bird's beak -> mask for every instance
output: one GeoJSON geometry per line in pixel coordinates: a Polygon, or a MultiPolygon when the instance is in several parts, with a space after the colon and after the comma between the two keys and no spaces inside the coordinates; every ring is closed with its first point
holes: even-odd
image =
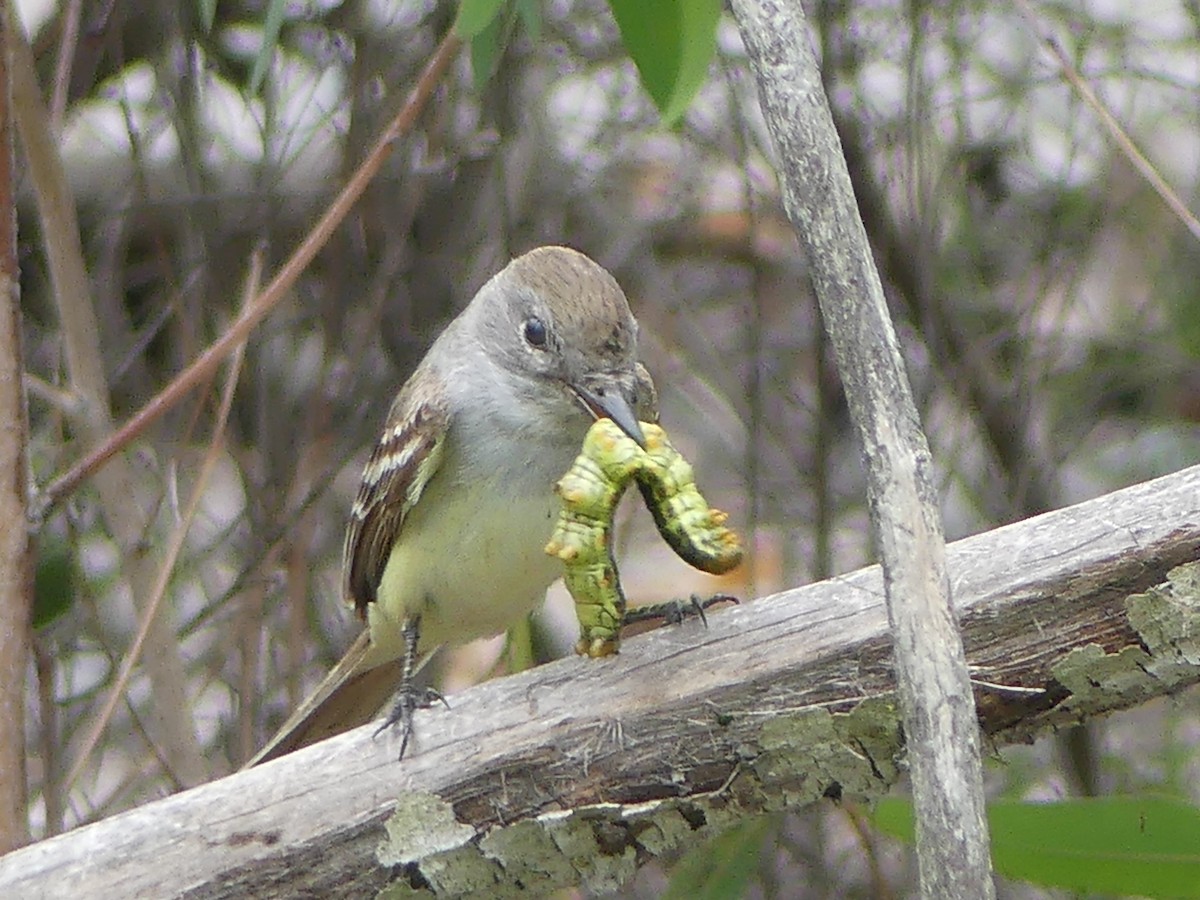
{"type": "Polygon", "coordinates": [[[647,444],[636,415],[630,402],[625,396],[618,383],[614,380],[588,386],[577,384],[571,384],[570,389],[583,406],[595,419],[609,418],[626,434],[644,449],[647,444]]]}

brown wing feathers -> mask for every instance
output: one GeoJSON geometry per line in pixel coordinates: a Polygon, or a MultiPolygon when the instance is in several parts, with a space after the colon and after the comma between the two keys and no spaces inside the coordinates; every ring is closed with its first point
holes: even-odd
{"type": "Polygon", "coordinates": [[[430,398],[413,408],[402,394],[392,409],[384,429],[364,469],[361,485],[353,507],[344,545],[343,599],[354,606],[359,616],[365,619],[367,604],[373,602],[390,554],[408,512],[436,467],[443,445],[448,419],[445,404],[430,398]]]}

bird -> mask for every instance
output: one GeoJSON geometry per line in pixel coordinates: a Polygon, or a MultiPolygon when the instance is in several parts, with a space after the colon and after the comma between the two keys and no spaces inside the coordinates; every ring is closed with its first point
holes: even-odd
{"type": "Polygon", "coordinates": [[[572,463],[592,422],[607,417],[639,444],[646,443],[638,421],[658,422],[657,396],[652,377],[638,359],[638,325],[623,291],[610,273],[583,253],[563,246],[545,246],[518,256],[490,279],[438,337],[394,399],[364,470],[345,533],[341,597],[365,624],[363,631],[318,687],[246,766],[253,766],[371,721],[395,694],[395,704],[381,727],[400,726],[402,758],[413,735],[413,710],[443,699],[435,690],[415,686],[417,671],[436,647],[500,633],[536,608],[562,568],[544,552],[560,505],[553,486],[572,463]]]}

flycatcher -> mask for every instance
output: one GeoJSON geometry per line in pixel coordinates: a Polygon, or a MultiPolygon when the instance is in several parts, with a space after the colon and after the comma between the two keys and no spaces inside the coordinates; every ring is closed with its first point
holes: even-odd
{"type": "Polygon", "coordinates": [[[538,606],[562,566],[544,552],[559,508],[553,485],[572,463],[593,420],[606,416],[639,443],[644,443],[638,420],[657,421],[656,398],[650,375],[637,361],[637,325],[622,290],[607,271],[581,253],[562,247],[542,247],[517,258],[485,284],[436,341],[396,397],[365,468],[345,536],[342,597],[366,623],[367,628],[316,691],[248,765],[259,763],[370,721],[398,688],[396,703],[384,726],[396,723],[402,727],[401,757],[410,740],[413,710],[441,697],[412,685],[422,647],[431,649],[501,632],[538,606]]]}

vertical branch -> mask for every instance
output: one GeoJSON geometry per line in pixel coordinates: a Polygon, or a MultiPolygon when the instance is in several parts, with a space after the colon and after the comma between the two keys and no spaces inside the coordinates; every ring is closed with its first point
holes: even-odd
{"type": "MultiPolygon", "coordinates": [[[[765,433],[763,426],[765,418],[763,399],[763,336],[765,329],[761,268],[754,250],[759,225],[754,190],[750,174],[750,147],[749,126],[745,116],[738,116],[733,129],[739,164],[743,170],[742,199],[746,221],[747,264],[751,278],[749,297],[751,308],[745,324],[745,348],[749,358],[747,387],[748,403],[747,418],[748,438],[745,449],[744,478],[747,495],[747,527],[753,548],[758,545],[763,522],[763,503],[760,461],[764,453],[765,433]]],[[[751,551],[749,561],[746,591],[751,596],[757,595],[761,576],[762,560],[760,554],[751,551]]],[[[730,109],[738,109],[738,100],[734,70],[727,66],[724,73],[730,109]]],[[[785,579],[793,573],[785,572],[785,579]]]]}
{"type": "Polygon", "coordinates": [[[853,192],[800,5],[788,0],[734,0],[733,9],[757,79],[764,116],[776,147],[787,212],[803,245],[854,423],[863,442],[872,518],[879,542],[916,811],[919,872],[922,896],[932,898],[993,897],[976,714],[963,649],[950,603],[943,533],[930,471],[932,466],[853,192]]]}
{"type": "MultiPolygon", "coordinates": [[[[827,333],[823,329],[814,337],[813,376],[815,387],[815,415],[812,480],[814,497],[812,578],[823,581],[834,574],[833,541],[836,519],[832,473],[834,462],[836,429],[833,417],[839,401],[827,333]]],[[[821,73],[823,90],[829,94],[830,61],[833,57],[834,45],[831,36],[835,12],[833,2],[822,2],[817,5],[815,29],[820,40],[821,60],[826,64],[821,73]]]]}
{"type": "Polygon", "coordinates": [[[44,825],[40,837],[51,837],[64,831],[66,803],[60,780],[63,755],[60,744],[60,722],[58,706],[55,699],[55,677],[58,669],[52,643],[35,636],[32,647],[37,684],[39,725],[35,753],[39,754],[40,774],[40,794],[44,811],[44,825]]]}
{"type": "MultiPolygon", "coordinates": [[[[33,188],[63,342],[71,391],[81,404],[73,423],[94,445],[113,433],[109,391],[91,288],[86,270],[73,197],[37,82],[32,53],[11,6],[4,11],[12,40],[13,115],[22,140],[28,172],[33,188]]],[[[153,730],[178,781],[187,787],[206,780],[207,765],[201,753],[187,695],[184,663],[169,616],[157,616],[152,622],[146,661],[154,691],[153,730]]],[[[147,513],[139,502],[138,480],[127,458],[120,456],[95,479],[102,515],[122,557],[122,573],[137,604],[144,605],[151,593],[157,568],[153,553],[146,548],[147,513]]]]}
{"type": "Polygon", "coordinates": [[[16,213],[13,188],[14,154],[11,120],[11,49],[14,38],[7,18],[0,19],[0,472],[5,474],[0,480],[0,855],[28,842],[26,773],[25,764],[25,686],[30,644],[31,592],[27,503],[28,477],[26,453],[27,425],[22,374],[18,267],[16,253],[16,213]]]}
{"type": "Polygon", "coordinates": [[[234,634],[221,636],[228,642],[230,654],[236,659],[238,704],[236,725],[231,743],[231,756],[236,765],[252,757],[257,747],[262,741],[254,726],[259,719],[260,694],[258,673],[261,665],[261,649],[264,635],[266,600],[269,582],[268,573],[278,565],[278,548],[272,548],[259,560],[257,577],[251,580],[239,601],[234,617],[236,624],[234,634]]]}
{"type": "Polygon", "coordinates": [[[813,358],[813,377],[816,388],[816,419],[814,433],[812,485],[814,497],[814,512],[812,526],[814,537],[811,571],[814,580],[824,580],[834,575],[833,540],[836,525],[836,510],[832,475],[835,449],[835,427],[833,419],[837,406],[836,384],[829,355],[829,343],[827,335],[822,331],[815,335],[813,358]]]}
{"type": "Polygon", "coordinates": [[[50,109],[52,127],[57,131],[61,131],[65,118],[70,85],[72,68],[78,46],[82,13],[82,0],[68,0],[62,14],[61,35],[50,109]]]}

